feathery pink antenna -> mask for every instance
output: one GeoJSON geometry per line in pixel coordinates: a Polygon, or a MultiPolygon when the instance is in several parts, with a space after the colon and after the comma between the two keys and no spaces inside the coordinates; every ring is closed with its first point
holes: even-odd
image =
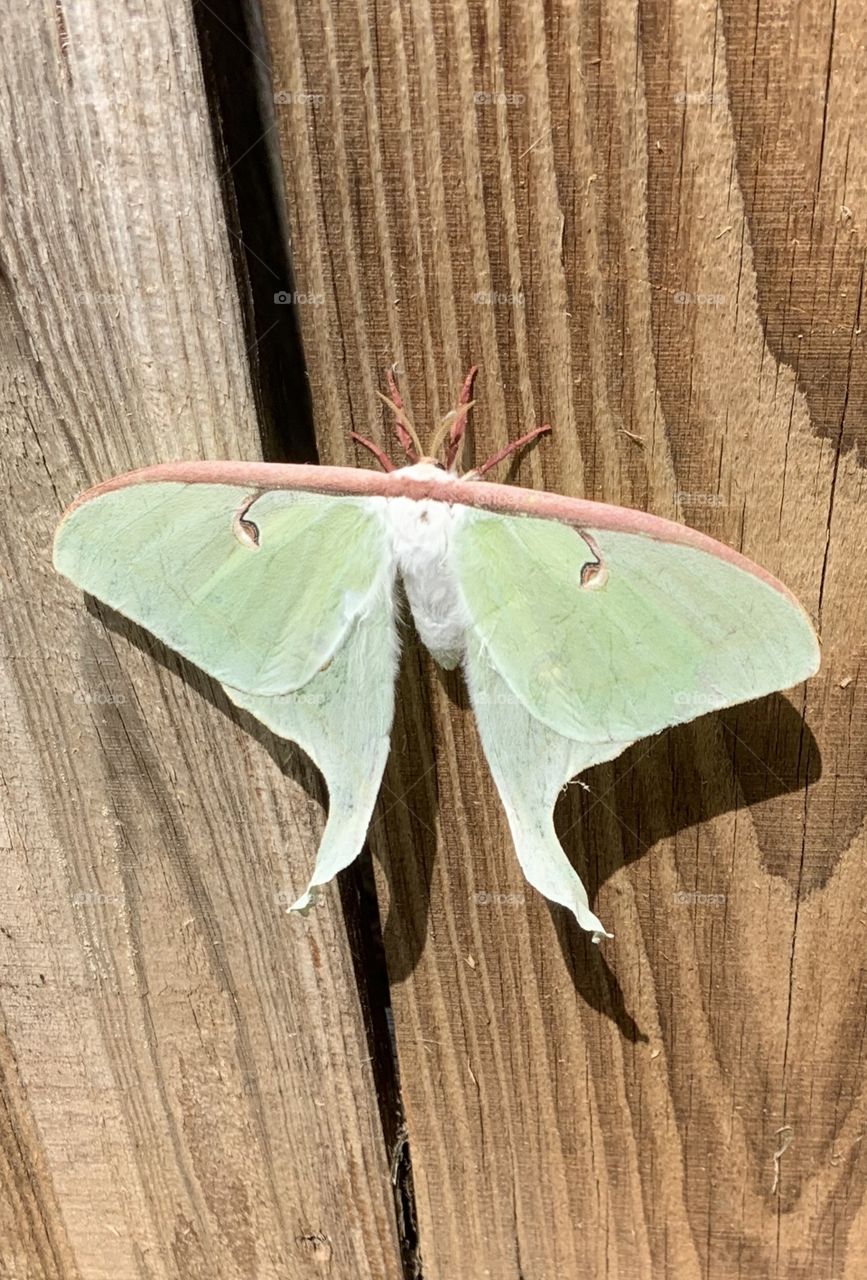
{"type": "MultiPolygon", "coordinates": [[[[469,411],[475,403],[471,398],[473,383],[478,371],[478,366],[472,366],[466,376],[458,400],[457,407],[445,417],[434,435],[429,456],[424,454],[418,437],[406,414],[404,402],[400,394],[394,374],[394,366],[390,366],[386,373],[390,396],[377,392],[378,397],[393,411],[395,432],[408,461],[412,464],[422,461],[437,462],[436,454],[447,440],[446,470],[458,475],[465,442],[469,411]]],[[[467,478],[480,478],[506,458],[541,435],[552,430],[551,424],[543,424],[503,448],[466,474],[467,478]]],[[[351,432],[351,438],[369,450],[386,472],[394,471],[396,466],[378,445],[355,432],[351,432]]]]}

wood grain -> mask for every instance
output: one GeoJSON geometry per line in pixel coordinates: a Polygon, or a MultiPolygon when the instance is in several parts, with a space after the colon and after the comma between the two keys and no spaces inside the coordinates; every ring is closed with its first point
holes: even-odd
{"type": "Polygon", "coordinates": [[[597,952],[522,882],[458,678],[438,676],[408,640],[392,756],[374,833],[425,1280],[549,1280],[553,1277],[860,1277],[866,1270],[863,1019],[865,936],[864,358],[861,317],[865,247],[864,11],[851,0],[831,4],[600,0],[306,3],[264,0],[296,279],[302,328],[322,461],[370,465],[349,443],[349,428],[386,439],[386,421],[375,397],[384,366],[395,361],[423,439],[449,407],[470,360],[481,363],[473,431],[480,456],[547,419],[556,433],[510,471],[524,483],[643,508],[699,527],[756,559],[796,591],[822,628],[824,670],[809,686],[667,733],[588,775],[590,793],[571,787],[557,812],[558,826],[615,940],[597,952]]]}
{"type": "Polygon", "coordinates": [[[302,760],[231,708],[207,680],[131,627],[85,603],[51,568],[51,538],[61,510],[82,488],[127,467],[178,457],[260,457],[247,350],[195,33],[187,6],[77,5],[29,0],[12,12],[2,48],[0,147],[4,180],[0,275],[3,429],[3,813],[0,915],[0,1178],[0,1273],[12,1278],[240,1280],[312,1276],[397,1277],[401,1272],[389,1167],[351,949],[336,890],[329,909],[301,922],[282,911],[304,883],[322,827],[322,788],[302,760]]]}

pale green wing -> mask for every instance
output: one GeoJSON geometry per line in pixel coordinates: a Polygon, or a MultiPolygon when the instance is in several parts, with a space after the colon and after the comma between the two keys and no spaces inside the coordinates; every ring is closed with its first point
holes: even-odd
{"type": "Polygon", "coordinates": [[[329,791],[329,811],[310,886],[294,907],[303,910],[315,899],[315,890],[353,860],[363,845],[388,753],[397,653],[393,608],[394,562],[379,500],[276,490],[260,492],[222,484],[156,482],[123,486],[79,503],[62,521],[55,543],[55,566],[79,586],[148,629],[221,682],[229,697],[278,735],[297,742],[322,771],[329,791]]]}
{"type": "Polygon", "coordinates": [[[592,933],[594,943],[610,935],[590,908],[586,890],[566,856],[554,831],[553,812],[559,792],[572,777],[597,763],[613,758],[628,746],[628,742],[607,742],[596,744],[572,741],[558,734],[531,715],[491,665],[477,636],[469,634],[465,661],[465,677],[485,754],[505,810],[519,862],[529,883],[549,899],[571,909],[581,927],[592,933]]]}
{"type": "Polygon", "coordinates": [[[82,501],[63,519],[55,539],[54,566],[79,586],[150,631],[221,682],[250,693],[273,696],[304,686],[337,651],[348,631],[377,590],[384,571],[392,575],[389,535],[377,499],[341,497],[283,490],[261,492],[231,485],[161,481],[127,485],[82,501]]]}
{"type": "Polygon", "coordinates": [[[466,507],[456,531],[454,561],[468,622],[465,672],[484,750],[506,811],[519,860],[529,882],[547,897],[568,907],[597,942],[606,931],[589,908],[586,892],[555,836],[553,811],[559,791],[573,775],[617,755],[635,740],[704,713],[795,684],[818,669],[818,643],[805,612],[780,587],[711,551],[621,530],[588,529],[589,542],[568,525],[528,517],[493,514],[466,507]]]}
{"type": "Polygon", "coordinates": [[[602,560],[599,567],[588,542],[569,525],[528,517],[498,515],[465,507],[455,538],[455,566],[472,628],[488,660],[527,710],[555,731],[583,743],[631,741],[713,710],[792,686],[815,672],[819,662],[818,642],[806,614],[782,588],[710,551],[620,530],[586,529],[602,560]]]}
{"type": "Polygon", "coordinates": [[[362,616],[356,619],[335,658],[304,687],[294,692],[271,698],[248,694],[226,686],[228,696],[278,735],[298,743],[323,773],[329,792],[328,818],[308,889],[289,910],[306,910],[316,900],[316,891],[353,860],[363,846],[388,754],[398,653],[390,581],[379,589],[362,616]]]}

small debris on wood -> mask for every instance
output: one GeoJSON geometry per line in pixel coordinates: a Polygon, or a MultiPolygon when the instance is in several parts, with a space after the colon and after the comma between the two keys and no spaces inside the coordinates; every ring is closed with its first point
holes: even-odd
{"type": "Polygon", "coordinates": [[[786,1125],[775,1131],[777,1135],[785,1134],[778,1149],[773,1154],[774,1167],[775,1171],[773,1184],[771,1190],[771,1194],[777,1194],[780,1180],[780,1161],[782,1156],[792,1144],[794,1137],[792,1126],[786,1125]]]}
{"type": "Polygon", "coordinates": [[[393,1186],[397,1184],[399,1169],[404,1151],[408,1144],[408,1130],[405,1123],[400,1125],[396,1135],[392,1152],[391,1165],[391,1178],[393,1186]]]}

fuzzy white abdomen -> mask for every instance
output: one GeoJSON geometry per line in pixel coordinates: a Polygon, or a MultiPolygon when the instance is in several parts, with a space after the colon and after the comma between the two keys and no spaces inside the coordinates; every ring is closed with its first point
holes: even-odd
{"type": "Polygon", "coordinates": [[[446,503],[421,501],[405,498],[388,500],[388,512],[396,565],[403,581],[408,601],[419,636],[438,664],[447,669],[453,669],[463,657],[466,620],[458,586],[451,565],[451,539],[455,516],[454,509],[446,503]]]}

